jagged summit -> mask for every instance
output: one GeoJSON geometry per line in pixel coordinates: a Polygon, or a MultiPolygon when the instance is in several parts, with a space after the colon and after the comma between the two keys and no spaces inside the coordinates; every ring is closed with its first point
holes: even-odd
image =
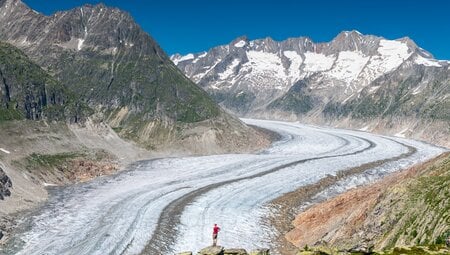
{"type": "Polygon", "coordinates": [[[229,45],[240,48],[243,47],[248,44],[249,40],[247,36],[245,35],[238,37],[232,41],[231,42],[229,45]]]}
{"type": "MultiPolygon", "coordinates": [[[[200,88],[181,73],[172,62],[156,41],[137,24],[129,13],[103,4],[82,6],[65,11],[60,11],[48,16],[36,12],[18,0],[3,0],[0,5],[0,41],[5,41],[23,50],[27,56],[53,75],[59,81],[83,100],[100,118],[117,130],[124,137],[134,140],[151,148],[155,148],[175,142],[183,132],[183,125],[208,121],[202,125],[207,129],[215,125],[221,126],[220,131],[215,130],[210,133],[219,132],[226,133],[235,128],[243,130],[241,139],[248,134],[257,134],[227,114],[200,88]]],[[[222,142],[212,136],[213,143],[222,142]]],[[[185,136],[195,135],[195,131],[185,136]]],[[[186,130],[195,126],[191,125],[186,130]]]]}
{"type": "Polygon", "coordinates": [[[409,59],[415,63],[430,66],[440,66],[439,62],[433,59],[431,55],[418,47],[410,38],[403,38],[396,40],[390,40],[371,35],[364,35],[354,30],[341,32],[331,42],[315,43],[307,37],[291,38],[279,42],[269,38],[248,41],[248,37],[238,37],[227,45],[219,46],[211,49],[207,52],[189,54],[182,56],[178,54],[171,57],[172,61],[193,80],[208,89],[213,89],[215,93],[224,90],[235,90],[236,94],[242,91],[240,84],[255,96],[255,107],[267,105],[276,94],[283,93],[298,81],[305,79],[315,79],[319,74],[323,78],[329,80],[330,86],[337,85],[345,87],[340,96],[343,100],[351,94],[359,90],[385,74],[394,71],[409,59]],[[258,96],[262,93],[262,97],[258,96]]]}
{"type": "Polygon", "coordinates": [[[276,117],[283,116],[300,116],[303,120],[310,117],[314,121],[327,122],[331,120],[346,118],[369,119],[391,116],[401,116],[412,119],[425,116],[434,120],[450,120],[448,111],[449,77],[449,62],[436,60],[430,53],[418,46],[414,41],[407,37],[391,40],[378,36],[362,34],[356,31],[343,31],[330,41],[317,43],[306,37],[290,38],[279,42],[269,38],[248,41],[238,37],[227,45],[218,46],[199,54],[192,53],[184,56],[175,55],[170,58],[185,74],[204,88],[222,105],[235,113],[246,116],[276,117]]]}

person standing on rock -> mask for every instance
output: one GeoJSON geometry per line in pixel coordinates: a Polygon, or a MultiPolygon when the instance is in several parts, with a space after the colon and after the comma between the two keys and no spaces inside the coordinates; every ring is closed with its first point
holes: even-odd
{"type": "Polygon", "coordinates": [[[216,224],[214,224],[213,231],[213,236],[212,234],[213,240],[213,246],[216,246],[217,244],[217,240],[218,234],[220,230],[220,227],[216,224]]]}

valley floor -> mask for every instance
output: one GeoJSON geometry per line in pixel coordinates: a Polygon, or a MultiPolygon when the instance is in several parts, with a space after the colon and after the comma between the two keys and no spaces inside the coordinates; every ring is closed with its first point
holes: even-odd
{"type": "Polygon", "coordinates": [[[278,250],[272,241],[279,235],[266,218],[276,213],[271,202],[282,195],[296,190],[301,187],[314,184],[330,176],[338,176],[362,165],[380,162],[363,171],[354,172],[324,189],[318,189],[313,198],[328,198],[356,186],[368,183],[388,174],[439,155],[444,149],[412,140],[379,136],[363,132],[334,129],[283,122],[245,119],[246,123],[274,131],[281,135],[281,139],[265,150],[257,154],[230,154],[196,157],[184,157],[157,159],[137,162],[129,166],[128,170],[116,175],[96,179],[90,182],[51,189],[50,200],[30,217],[24,218],[18,228],[15,237],[4,250],[9,254],[69,254],[170,254],[183,250],[196,250],[210,244],[210,228],[214,222],[222,227],[219,243],[228,247],[245,247],[250,248],[267,247],[278,250]]]}
{"type": "MultiPolygon", "coordinates": [[[[228,139],[226,145],[222,144],[218,140],[208,139],[192,131],[192,139],[186,142],[188,146],[181,144],[171,144],[172,148],[149,151],[130,141],[122,139],[111,127],[104,123],[89,120],[82,125],[59,122],[53,122],[20,120],[22,121],[14,121],[0,122],[0,180],[0,224],[0,245],[7,241],[10,233],[17,223],[14,221],[22,215],[46,202],[48,198],[48,188],[85,182],[106,175],[110,175],[125,169],[129,164],[140,160],[167,157],[173,157],[190,155],[223,153],[228,150],[239,151],[258,151],[270,145],[270,134],[259,131],[252,131],[254,143],[236,144],[234,139],[228,139]]],[[[202,126],[200,122],[198,129],[202,126]]]]}

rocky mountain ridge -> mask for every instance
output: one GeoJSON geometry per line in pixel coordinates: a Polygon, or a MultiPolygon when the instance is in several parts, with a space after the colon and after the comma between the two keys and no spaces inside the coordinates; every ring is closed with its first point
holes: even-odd
{"type": "Polygon", "coordinates": [[[163,149],[167,147],[179,147],[178,142],[184,139],[197,144],[207,142],[229,150],[241,140],[258,137],[257,133],[226,113],[200,88],[184,76],[173,64],[165,53],[151,36],[144,32],[129,14],[116,8],[111,8],[102,4],[84,6],[46,16],[36,12],[19,0],[1,0],[0,6],[0,39],[19,48],[32,60],[43,68],[65,87],[80,97],[85,104],[94,110],[94,118],[108,124],[122,137],[136,142],[149,149],[163,149]]]}
{"type": "MultiPolygon", "coordinates": [[[[171,56],[172,61],[189,77],[214,97],[217,102],[227,109],[241,116],[298,120],[304,122],[362,129],[370,131],[401,135],[438,142],[450,132],[446,127],[450,120],[450,70],[450,62],[437,60],[407,37],[395,40],[391,40],[371,35],[363,35],[356,31],[344,31],[331,41],[326,43],[315,43],[308,37],[292,38],[278,42],[268,38],[257,40],[249,40],[245,37],[239,37],[229,44],[215,47],[206,52],[192,54],[171,56]],[[430,138],[425,134],[415,135],[428,126],[432,128],[430,138]]],[[[448,139],[442,145],[449,145],[448,139]]]]}
{"type": "Polygon", "coordinates": [[[12,188],[12,183],[10,179],[4,172],[2,168],[0,166],[0,200],[4,200],[5,198],[6,197],[11,195],[11,193],[9,189],[12,188]]]}

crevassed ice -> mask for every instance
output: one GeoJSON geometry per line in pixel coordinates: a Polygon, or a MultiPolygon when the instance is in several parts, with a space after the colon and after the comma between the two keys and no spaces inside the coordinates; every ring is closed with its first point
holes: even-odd
{"type": "Polygon", "coordinates": [[[349,83],[356,79],[364,67],[368,63],[369,57],[363,55],[362,52],[347,51],[343,51],[339,53],[336,63],[333,68],[329,73],[329,75],[337,79],[342,80],[349,83]]]}
{"type": "Polygon", "coordinates": [[[366,66],[361,73],[359,78],[364,84],[368,84],[377,78],[384,74],[394,70],[403,63],[406,59],[410,57],[412,53],[408,51],[408,47],[406,43],[398,41],[390,40],[380,40],[378,51],[379,55],[375,55],[371,57],[366,66]]]}
{"type": "Polygon", "coordinates": [[[289,67],[288,73],[290,77],[292,83],[294,82],[300,78],[300,67],[303,62],[303,58],[295,51],[284,51],[283,54],[285,56],[291,61],[291,63],[289,67]]]}
{"type": "Polygon", "coordinates": [[[380,46],[377,51],[382,55],[383,59],[383,66],[385,66],[385,70],[386,72],[394,70],[396,68],[413,53],[408,52],[408,47],[406,43],[398,41],[392,40],[380,40],[380,46]]]}
{"type": "Polygon", "coordinates": [[[438,61],[432,59],[428,59],[423,57],[419,55],[415,57],[414,63],[422,65],[431,67],[429,66],[441,67],[441,66],[438,62],[438,61]]]}
{"type": "Polygon", "coordinates": [[[319,53],[309,52],[304,53],[305,57],[304,64],[305,64],[304,71],[311,72],[316,72],[323,71],[331,69],[332,66],[335,60],[335,56],[331,55],[327,56],[323,54],[319,53]]]}
{"type": "Polygon", "coordinates": [[[257,51],[248,51],[247,56],[249,61],[243,65],[242,71],[245,72],[251,70],[251,75],[244,77],[244,79],[248,79],[257,87],[263,87],[280,90],[285,89],[290,85],[286,82],[287,76],[285,70],[282,64],[281,59],[278,55],[272,53],[257,51]]]}
{"type": "Polygon", "coordinates": [[[285,78],[284,68],[281,63],[281,59],[275,54],[271,53],[256,51],[248,51],[247,56],[249,61],[244,65],[252,68],[253,73],[270,73],[276,77],[281,78],[285,78]]]}

